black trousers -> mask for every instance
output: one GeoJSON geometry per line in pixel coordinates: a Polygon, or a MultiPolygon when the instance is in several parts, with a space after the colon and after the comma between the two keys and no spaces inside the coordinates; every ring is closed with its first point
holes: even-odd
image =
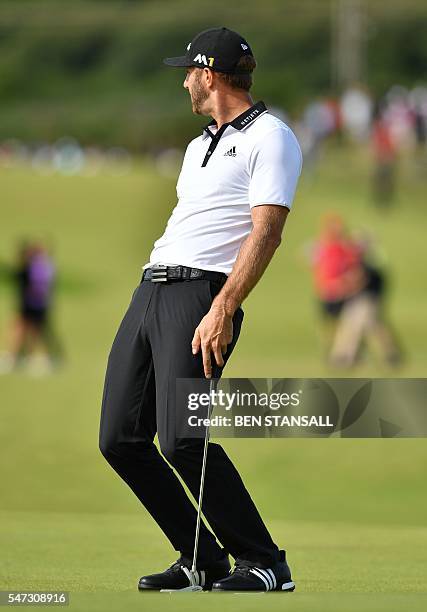
{"type": "MultiPolygon", "coordinates": [[[[170,464],[182,478],[194,497],[198,500],[203,447],[203,439],[177,439],[175,435],[176,391],[176,378],[204,378],[201,350],[196,356],[192,354],[191,343],[195,329],[210,308],[213,299],[222,287],[216,281],[200,279],[153,283],[144,279],[136,289],[116,335],[109,355],[102,402],[99,442],[100,450],[107,461],[132,490],[155,520],[176,550],[192,559],[197,512],[170,464]],[[164,460],[153,441],[157,433],[164,460]]],[[[203,513],[219,541],[233,557],[253,561],[268,568],[278,560],[279,553],[235,467],[221,446],[210,442],[208,448],[203,505],[203,513]]],[[[199,541],[198,564],[202,567],[221,557],[223,552],[211,531],[202,522],[199,541]]],[[[239,307],[233,318],[233,338],[223,359],[226,363],[237,341],[243,318],[243,310],[239,307]]],[[[213,365],[213,378],[219,378],[223,368],[213,365]]]]}

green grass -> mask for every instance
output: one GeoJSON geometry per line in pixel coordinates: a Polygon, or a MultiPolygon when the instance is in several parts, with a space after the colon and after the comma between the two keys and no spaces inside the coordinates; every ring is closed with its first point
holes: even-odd
{"type": "MultiPolygon", "coordinates": [[[[0,589],[62,589],[71,591],[71,608],[76,610],[167,609],[216,609],[220,604],[227,610],[279,609],[286,606],[295,610],[421,610],[427,607],[427,493],[425,485],[427,447],[423,439],[370,440],[328,439],[225,440],[224,445],[237,464],[277,542],[287,549],[298,590],[291,595],[233,595],[167,596],[136,593],[135,584],[141,574],[162,569],[176,558],[159,529],[122,481],[106,463],[97,448],[99,412],[106,359],[114,335],[156,237],[160,235],[175,200],[174,181],[160,177],[149,162],[139,161],[130,175],[87,177],[40,176],[25,168],[0,170],[1,231],[0,262],[11,260],[16,240],[29,233],[52,237],[61,277],[57,300],[56,323],[67,350],[68,365],[54,377],[33,379],[17,374],[1,377],[0,480],[2,487],[0,507],[0,589]]],[[[352,375],[424,377],[427,363],[424,317],[426,292],[424,278],[426,212],[423,193],[425,186],[407,163],[402,168],[398,203],[391,211],[381,212],[371,206],[367,181],[368,159],[363,152],[329,151],[316,175],[304,178],[280,248],[261,283],[244,304],[245,316],[241,337],[224,376],[306,377],[343,375],[323,366],[318,343],[318,326],[309,273],[300,259],[301,245],[316,234],[321,212],[331,208],[341,211],[351,224],[371,228],[388,257],[393,277],[389,311],[403,341],[409,360],[399,371],[387,370],[371,355],[352,375]]],[[[11,288],[1,283],[0,326],[3,332],[12,313],[11,288]]]]}
{"type": "MultiPolygon", "coordinates": [[[[1,525],[7,525],[7,533],[2,533],[2,540],[8,553],[3,567],[5,588],[13,590],[62,590],[71,592],[71,608],[78,610],[123,609],[135,609],[148,603],[150,609],[173,609],[183,603],[181,599],[161,594],[140,594],[134,589],[140,574],[161,569],[174,560],[174,555],[166,549],[157,529],[147,517],[136,514],[56,512],[1,512],[1,525]]],[[[284,538],[291,553],[293,573],[297,576],[298,591],[290,595],[271,594],[259,601],[259,595],[248,596],[204,594],[201,601],[184,596],[185,606],[203,605],[208,609],[216,609],[220,602],[228,609],[254,609],[267,604],[273,611],[286,605],[295,610],[320,609],[324,606],[352,610],[376,601],[396,611],[396,600],[418,611],[427,601],[425,590],[425,573],[427,528],[400,525],[362,525],[349,522],[288,521],[272,520],[270,525],[274,538],[284,538]]]]}

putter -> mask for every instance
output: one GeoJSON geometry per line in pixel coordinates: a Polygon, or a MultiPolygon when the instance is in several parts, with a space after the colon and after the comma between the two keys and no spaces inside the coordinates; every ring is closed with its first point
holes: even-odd
{"type": "MultiPolygon", "coordinates": [[[[197,577],[196,563],[198,548],[202,505],[206,465],[208,445],[209,439],[210,425],[208,425],[205,432],[203,455],[198,503],[196,528],[194,546],[192,565],[191,570],[183,568],[190,582],[189,586],[181,589],[161,589],[161,592],[173,593],[190,592],[199,592],[203,591],[203,587],[197,583],[197,577]]],[[[208,417],[209,419],[211,415],[212,394],[213,386],[213,379],[210,379],[209,394],[208,417]]]]}

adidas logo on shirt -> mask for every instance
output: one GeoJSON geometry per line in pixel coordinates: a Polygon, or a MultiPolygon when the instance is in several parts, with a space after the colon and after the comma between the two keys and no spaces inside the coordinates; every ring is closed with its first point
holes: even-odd
{"type": "Polygon", "coordinates": [[[236,146],[232,146],[225,154],[224,152],[224,156],[228,156],[235,157],[237,156],[236,150],[236,146]]]}

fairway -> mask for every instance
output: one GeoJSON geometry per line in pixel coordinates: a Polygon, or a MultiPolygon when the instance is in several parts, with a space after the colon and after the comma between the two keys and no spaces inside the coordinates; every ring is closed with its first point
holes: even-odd
{"type": "MultiPolygon", "coordinates": [[[[117,610],[124,603],[134,609],[139,605],[173,610],[171,595],[154,593],[138,593],[135,588],[140,570],[162,568],[175,559],[167,553],[156,528],[146,519],[142,520],[135,514],[64,513],[1,513],[1,522],[8,525],[8,535],[3,535],[6,548],[12,551],[7,563],[9,588],[44,589],[63,589],[71,592],[72,609],[109,609],[108,601],[115,602],[117,610]],[[155,565],[146,562],[155,559],[155,565]]],[[[300,611],[308,603],[316,609],[315,602],[352,610],[358,605],[368,605],[378,593],[390,607],[390,593],[405,593],[415,610],[421,610],[421,603],[427,601],[425,590],[425,572],[427,529],[423,527],[357,525],[349,522],[326,522],[320,527],[316,521],[271,521],[273,535],[288,534],[286,540],[291,551],[293,573],[299,577],[295,594],[264,594],[274,611],[285,605],[300,611]]],[[[179,605],[183,596],[187,606],[197,596],[203,597],[202,601],[195,600],[194,605],[203,603],[210,611],[223,604],[233,609],[255,609],[257,605],[266,605],[263,594],[243,595],[202,593],[173,595],[173,605],[179,605]]]]}
{"type": "MultiPolygon", "coordinates": [[[[55,322],[67,354],[66,366],[54,376],[39,379],[17,374],[0,377],[1,406],[0,463],[2,490],[0,506],[1,590],[69,590],[72,610],[173,610],[196,609],[253,610],[268,609],[317,610],[425,610],[427,606],[427,493],[425,483],[427,447],[424,439],[369,440],[339,439],[225,440],[224,446],[237,466],[279,545],[286,549],[297,589],[293,594],[226,595],[209,593],[180,595],[140,594],[135,590],[139,576],[163,569],[178,557],[129,489],[108,466],[98,450],[98,425],[104,372],[111,343],[156,238],[160,236],[176,199],[174,178],[160,176],[151,162],[138,159],[129,175],[65,176],[38,174],[24,166],[0,170],[1,229],[0,262],[12,262],[16,243],[22,236],[35,235],[52,240],[59,276],[55,322]]],[[[258,377],[342,377],[346,372],[330,370],[322,362],[318,339],[318,320],[309,273],[300,255],[303,244],[316,236],[322,211],[338,209],[353,227],[370,228],[385,253],[392,277],[389,310],[408,358],[399,370],[386,369],[372,353],[350,375],[365,377],[424,377],[427,364],[425,321],[425,271],[427,211],[424,202],[425,183],[410,164],[400,167],[399,199],[391,210],[377,211],[370,202],[369,159],[365,151],[329,150],[320,170],[304,176],[278,252],[258,287],[242,306],[245,312],[241,338],[223,376],[258,377]]],[[[0,349],[4,349],[4,331],[12,313],[12,290],[3,277],[0,287],[0,349]]]]}

